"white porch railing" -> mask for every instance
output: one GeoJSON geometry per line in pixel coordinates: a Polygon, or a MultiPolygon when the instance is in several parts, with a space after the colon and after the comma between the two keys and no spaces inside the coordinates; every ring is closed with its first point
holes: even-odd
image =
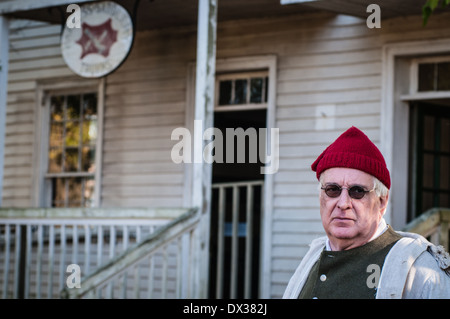
{"type": "MultiPolygon", "coordinates": [[[[12,298],[59,298],[61,290],[67,287],[67,281],[71,271],[68,266],[74,264],[80,267],[82,278],[90,273],[170,221],[186,212],[186,209],[92,209],[70,208],[58,209],[50,208],[48,209],[0,209],[0,295],[1,299],[12,298]]],[[[118,291],[110,286],[106,293],[106,297],[115,298],[124,296],[126,289],[121,290],[121,295],[117,295],[118,291]]],[[[120,284],[124,287],[130,288],[126,275],[121,278],[120,284]]],[[[134,288],[135,296],[139,296],[141,289],[134,288]]]]}
{"type": "Polygon", "coordinates": [[[73,289],[65,288],[62,294],[62,298],[113,298],[112,290],[118,292],[117,298],[195,298],[197,293],[195,275],[198,264],[198,257],[196,253],[196,246],[199,242],[195,240],[196,229],[200,219],[200,215],[196,209],[192,209],[158,229],[153,233],[112,259],[93,273],[83,279],[80,289],[73,289]],[[147,291],[145,296],[139,295],[142,290],[147,291]],[[168,285],[172,284],[171,289],[168,285]]]}
{"type": "Polygon", "coordinates": [[[403,230],[420,234],[425,237],[431,242],[437,245],[442,245],[447,252],[450,247],[450,208],[440,208],[438,207],[430,209],[419,216],[406,225],[403,230]]]}
{"type": "Polygon", "coordinates": [[[216,268],[210,269],[212,273],[211,280],[211,295],[218,299],[227,298],[258,298],[259,285],[259,256],[261,232],[261,223],[264,213],[264,180],[259,180],[249,181],[216,183],[212,184],[213,198],[211,212],[211,259],[215,262],[216,268]]]}

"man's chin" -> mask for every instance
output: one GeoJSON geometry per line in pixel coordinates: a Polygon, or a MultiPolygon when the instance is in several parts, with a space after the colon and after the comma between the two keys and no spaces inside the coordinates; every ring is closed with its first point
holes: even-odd
{"type": "Polygon", "coordinates": [[[352,227],[345,227],[339,226],[337,227],[333,227],[331,230],[330,234],[334,237],[341,240],[346,240],[351,239],[355,237],[357,233],[355,229],[352,227]]]}

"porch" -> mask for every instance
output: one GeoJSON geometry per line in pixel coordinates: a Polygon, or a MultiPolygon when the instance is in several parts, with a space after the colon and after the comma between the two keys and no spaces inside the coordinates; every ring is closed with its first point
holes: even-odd
{"type": "MultiPolygon", "coordinates": [[[[210,274],[200,272],[201,257],[199,227],[201,214],[194,208],[51,208],[31,209],[0,209],[0,292],[2,299],[40,299],[81,298],[124,299],[197,298],[203,294],[200,282],[210,282],[210,274]]],[[[220,298],[225,296],[250,298],[255,284],[253,273],[254,266],[258,267],[258,262],[252,259],[257,248],[253,239],[259,230],[257,216],[261,215],[262,181],[214,184],[213,191],[217,194],[212,214],[218,216],[215,227],[217,231],[211,237],[215,243],[213,255],[215,268],[211,269],[215,297],[220,298]]]]}
{"type": "MultiPolygon", "coordinates": [[[[60,209],[51,208],[47,209],[1,209],[1,235],[0,240],[2,248],[0,256],[1,282],[2,298],[22,298],[41,299],[58,298],[64,287],[80,288],[81,278],[94,272],[100,267],[163,228],[178,218],[192,216],[196,210],[178,209],[136,209],[66,208],[60,209]],[[73,273],[73,279],[68,277],[73,273]]],[[[147,291],[145,298],[170,296],[174,297],[175,293],[173,268],[175,263],[173,259],[177,241],[164,241],[161,249],[154,254],[155,258],[148,260],[146,268],[142,263],[135,269],[138,273],[142,267],[147,269],[146,275],[155,285],[147,291]],[[155,263],[160,265],[155,269],[155,263]]],[[[135,298],[140,296],[143,281],[133,281],[133,275],[123,274],[114,284],[110,283],[103,297],[113,298],[126,297],[127,289],[133,289],[135,298]]]]}

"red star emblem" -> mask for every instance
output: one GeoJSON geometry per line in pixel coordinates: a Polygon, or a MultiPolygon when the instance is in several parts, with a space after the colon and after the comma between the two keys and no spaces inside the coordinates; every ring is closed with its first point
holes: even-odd
{"type": "Polygon", "coordinates": [[[80,44],[82,48],[82,53],[80,59],[83,59],[86,55],[91,54],[98,54],[102,55],[106,58],[108,57],[111,46],[117,41],[117,31],[113,29],[111,23],[111,19],[109,19],[102,24],[94,26],[92,26],[86,23],[82,22],[82,35],[80,39],[76,43],[80,44]]]}

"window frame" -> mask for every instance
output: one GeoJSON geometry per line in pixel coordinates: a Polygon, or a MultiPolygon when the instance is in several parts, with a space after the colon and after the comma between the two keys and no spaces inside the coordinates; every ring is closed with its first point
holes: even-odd
{"type": "Polygon", "coordinates": [[[104,96],[104,79],[99,80],[86,80],[81,82],[76,80],[57,83],[49,83],[39,84],[37,88],[37,101],[39,105],[36,126],[34,160],[33,170],[34,176],[32,201],[35,206],[40,207],[52,207],[50,187],[51,187],[51,178],[60,177],[93,177],[95,181],[93,199],[91,207],[101,207],[101,184],[103,132],[104,96]],[[57,95],[85,94],[88,93],[97,93],[97,138],[95,146],[95,166],[96,168],[94,173],[82,172],[76,172],[52,173],[48,172],[48,154],[49,140],[50,118],[50,105],[51,97],[57,95]]]}
{"type": "MultiPolygon", "coordinates": [[[[220,82],[224,80],[238,80],[245,79],[249,80],[252,78],[260,78],[267,79],[266,83],[267,83],[262,91],[262,96],[267,96],[268,91],[269,89],[268,85],[270,81],[269,76],[269,70],[263,70],[261,71],[238,71],[231,73],[219,73],[216,75],[215,86],[215,96],[214,111],[217,112],[230,111],[249,110],[268,109],[268,101],[261,103],[229,104],[231,105],[219,105],[220,93],[220,82]]],[[[247,90],[247,99],[251,98],[250,97],[250,90],[247,90]]]]}
{"type": "MultiPolygon", "coordinates": [[[[432,97],[441,97],[445,98],[450,96],[450,90],[445,90],[423,91],[419,91],[419,65],[429,63],[437,63],[450,62],[450,56],[446,55],[442,55],[440,56],[426,57],[416,58],[411,60],[411,70],[410,83],[409,98],[418,99],[424,99],[432,97]]],[[[405,95],[402,99],[406,99],[405,95]]]]}

